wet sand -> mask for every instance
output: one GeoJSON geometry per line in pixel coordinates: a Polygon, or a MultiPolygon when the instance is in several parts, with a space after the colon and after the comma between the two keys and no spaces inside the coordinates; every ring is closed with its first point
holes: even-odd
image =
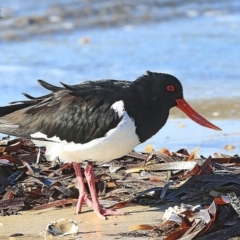
{"type": "MultiPolygon", "coordinates": [[[[186,99],[191,106],[202,115],[207,118],[212,120],[213,119],[240,119],[240,98],[217,98],[205,99],[197,100],[196,101],[197,97],[196,95],[196,99],[192,100],[193,99],[186,99]]],[[[176,108],[172,108],[170,117],[175,118],[185,118],[186,116],[183,112],[176,108]]]]}

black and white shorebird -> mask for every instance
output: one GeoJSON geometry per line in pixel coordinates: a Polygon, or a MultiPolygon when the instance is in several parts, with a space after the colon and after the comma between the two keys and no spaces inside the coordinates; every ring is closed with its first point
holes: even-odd
{"type": "Polygon", "coordinates": [[[77,176],[79,191],[79,197],[76,210],[80,212],[84,201],[93,209],[100,218],[105,218],[106,215],[111,215],[120,214],[119,212],[109,209],[103,209],[99,203],[96,191],[92,166],[89,162],[84,171],[85,176],[89,186],[91,199],[86,191],[79,163],[88,160],[106,162],[120,157],[130,152],[134,147],[150,138],[160,130],[165,124],[168,118],[170,109],[175,106],[182,110],[189,117],[200,125],[217,130],[221,130],[194,111],[183,98],[183,90],[180,81],[172,75],[152,72],[148,71],[146,74],[133,81],[108,80],[92,81],[88,81],[75,85],[67,85],[62,83],[63,87],[54,86],[41,80],[38,81],[42,86],[51,91],[50,94],[35,98],[27,94],[23,94],[30,100],[14,102],[10,105],[4,107],[0,107],[0,132],[10,135],[29,138],[39,141],[48,148],[46,152],[53,161],[57,157],[64,162],[72,162],[77,176]]]}

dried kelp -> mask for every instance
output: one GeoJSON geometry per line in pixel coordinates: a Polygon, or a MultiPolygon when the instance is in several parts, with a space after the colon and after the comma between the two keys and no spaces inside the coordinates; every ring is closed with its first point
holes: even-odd
{"type": "MultiPolygon", "coordinates": [[[[205,240],[207,236],[219,236],[225,228],[225,234],[239,224],[240,205],[239,201],[240,191],[240,159],[238,155],[230,156],[218,153],[206,158],[202,156],[198,158],[196,154],[197,148],[190,153],[185,149],[174,152],[164,149],[156,151],[149,145],[144,152],[132,152],[120,158],[101,165],[94,165],[94,172],[96,176],[96,186],[99,198],[100,204],[107,208],[109,207],[117,209],[136,204],[152,206],[170,204],[174,205],[167,209],[162,223],[154,225],[147,224],[130,226],[132,233],[128,233],[128,237],[135,236],[166,237],[166,239],[195,239],[200,237],[205,240]]],[[[16,214],[20,211],[32,209],[39,210],[54,207],[64,207],[77,204],[78,192],[74,171],[71,164],[62,164],[60,160],[51,162],[46,159],[44,147],[35,146],[29,139],[10,139],[6,137],[0,141],[0,216],[16,214]]],[[[230,232],[227,236],[234,236],[230,232]]]]}

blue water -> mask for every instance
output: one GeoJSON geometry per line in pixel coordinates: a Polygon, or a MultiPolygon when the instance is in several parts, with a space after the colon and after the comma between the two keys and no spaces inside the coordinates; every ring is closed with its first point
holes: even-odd
{"type": "Polygon", "coordinates": [[[239,96],[240,88],[240,17],[239,12],[227,13],[209,13],[204,15],[188,18],[177,18],[159,23],[151,23],[134,26],[128,25],[109,28],[94,28],[74,31],[69,34],[58,34],[46,35],[29,38],[23,41],[1,42],[0,74],[1,106],[12,100],[22,99],[21,92],[27,92],[37,96],[47,92],[37,84],[37,79],[43,79],[57,85],[60,81],[70,84],[78,83],[87,79],[104,79],[109,78],[134,80],[147,70],[165,72],[175,75],[182,81],[185,91],[186,99],[220,97],[226,98],[239,96]],[[88,37],[90,42],[86,44],[79,43],[82,37],[88,37]]]}
{"type": "Polygon", "coordinates": [[[177,151],[182,148],[186,148],[190,152],[199,147],[197,154],[198,158],[201,155],[207,157],[211,155],[213,157],[215,153],[221,153],[229,155],[240,154],[240,139],[239,120],[213,120],[213,123],[222,128],[222,131],[215,131],[198,125],[194,122],[189,119],[169,119],[164,127],[154,136],[152,138],[141,144],[135,149],[138,151],[144,151],[145,147],[149,144],[157,151],[163,148],[167,148],[171,152],[177,151]],[[230,150],[225,149],[227,145],[231,145],[234,148],[230,150]]]}

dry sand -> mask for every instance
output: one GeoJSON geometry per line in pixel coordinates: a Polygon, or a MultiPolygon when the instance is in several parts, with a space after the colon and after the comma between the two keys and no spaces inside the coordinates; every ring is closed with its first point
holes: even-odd
{"type": "MultiPolygon", "coordinates": [[[[90,210],[87,206],[84,206],[82,214],[75,215],[75,207],[67,207],[63,209],[49,209],[34,211],[33,210],[21,212],[21,215],[17,215],[4,217],[0,217],[0,239],[22,239],[26,240],[35,239],[44,239],[43,232],[47,225],[52,221],[56,221],[62,218],[74,219],[78,224],[80,232],[77,236],[53,237],[47,239],[90,239],[88,240],[97,239],[99,240],[104,239],[129,239],[129,237],[122,237],[116,234],[127,232],[130,225],[145,224],[157,224],[161,222],[162,217],[164,210],[163,208],[159,208],[153,207],[153,208],[137,205],[122,209],[118,211],[128,212],[128,215],[120,216],[111,216],[104,220],[97,218],[94,212],[90,210]],[[23,237],[9,238],[10,235],[15,233],[20,233],[25,234],[23,237]]],[[[146,237],[138,239],[151,239],[146,237]]]]}

